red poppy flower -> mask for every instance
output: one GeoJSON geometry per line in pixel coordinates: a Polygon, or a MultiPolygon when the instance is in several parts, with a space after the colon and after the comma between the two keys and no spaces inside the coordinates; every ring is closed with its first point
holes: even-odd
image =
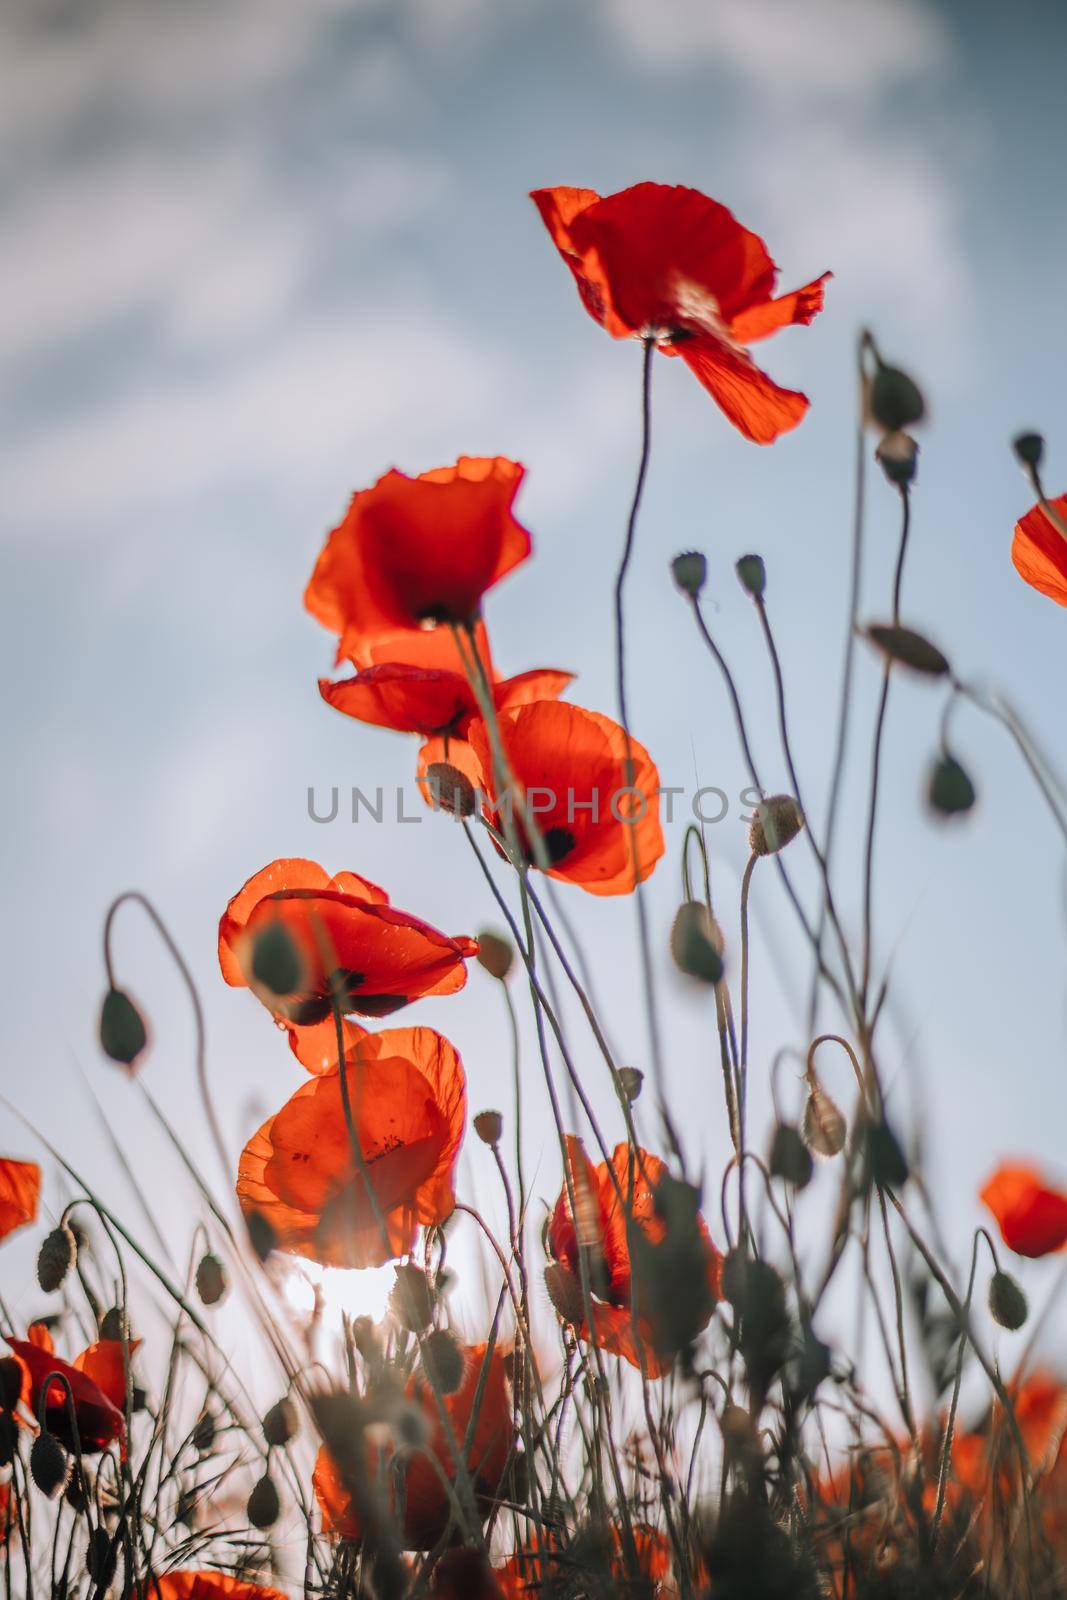
{"type": "Polygon", "coordinates": [[[159,1600],[286,1600],[284,1593],[276,1588],[246,1581],[229,1574],[208,1570],[182,1570],[156,1576],[145,1582],[145,1594],[159,1600]]]}
{"type": "MultiPolygon", "coordinates": [[[[443,1398],[455,1438],[462,1445],[467,1439],[480,1386],[482,1393],[466,1456],[468,1470],[477,1494],[490,1500],[498,1494],[516,1439],[508,1374],[508,1354],[495,1345],[483,1378],[488,1345],[465,1347],[464,1377],[457,1391],[443,1398]]],[[[404,1474],[404,1544],[407,1549],[429,1549],[445,1534],[450,1518],[450,1500],[440,1477],[455,1478],[455,1461],[439,1415],[435,1395],[416,1372],[407,1385],[408,1397],[423,1410],[428,1437],[425,1446],[408,1458],[404,1474]]],[[[362,1539],[362,1526],[337,1467],[324,1447],[316,1460],[313,1482],[325,1533],[355,1541],[362,1539]]],[[[368,1471],[377,1474],[378,1464],[371,1450],[368,1471]]],[[[393,1494],[391,1470],[386,1474],[393,1494]]]]}
{"type": "Polygon", "coordinates": [[[442,623],[469,624],[477,618],[484,593],[530,555],[530,535],[511,512],[525,469],[510,460],[461,457],[454,466],[435,469],[413,478],[392,469],[371,488],[355,494],[341,523],[329,534],[305,593],[305,605],[315,618],[340,637],[340,655],[347,656],[373,635],[400,629],[417,629],[442,623]]]}
{"type": "MultiPolygon", "coordinates": [[[[634,852],[636,846],[637,882],[646,879],[665,848],[659,817],[659,774],[647,751],[635,740],[629,741],[634,783],[627,783],[625,730],[608,718],[568,703],[541,702],[501,714],[498,722],[510,776],[524,798],[527,813],[536,824],[549,861],[548,874],[602,896],[628,893],[635,887],[634,852]]],[[[471,724],[470,748],[478,769],[478,785],[488,797],[486,815],[504,833],[506,799],[498,796],[488,732],[481,721],[471,724]]],[[[523,837],[522,806],[510,803],[516,831],[523,837]]]]}
{"type": "MultiPolygon", "coordinates": [[[[253,876],[231,900],[220,921],[218,950],[221,972],[227,984],[250,987],[288,1031],[293,1050],[308,1069],[320,1073],[336,1067],[337,1051],[332,995],[337,992],[343,1012],[384,1018],[417,998],[452,994],[466,983],[465,960],[477,951],[476,941],[465,937],[450,938],[414,916],[390,907],[385,891],[349,872],[330,877],[318,863],[296,858],[276,861],[253,876]],[[255,976],[256,939],[275,926],[285,929],[301,968],[297,989],[283,996],[275,993],[255,976]]],[[[353,1043],[365,1030],[349,1025],[345,1043],[353,1043]]]]}
{"type": "Polygon", "coordinates": [[[248,1142],[240,1161],[236,1193],[246,1214],[260,1213],[271,1226],[279,1248],[331,1266],[354,1267],[378,1266],[412,1249],[419,1226],[443,1222],[455,1207],[453,1176],[467,1113],[465,1079],[460,1057],[448,1040],[426,1027],[365,1034],[345,1055],[345,1083],[363,1162],[354,1160],[337,1069],[308,1081],[248,1142]]]}
{"type": "MultiPolygon", "coordinates": [[[[1067,606],[1067,539],[1051,521],[1039,503],[1033,507],[1015,526],[1012,550],[1013,564],[1025,582],[1061,605],[1067,606]]],[[[1063,522],[1067,523],[1067,494],[1048,502],[1063,522]]]]}
{"type": "MultiPolygon", "coordinates": [[[[365,642],[354,654],[355,675],[339,680],[320,679],[320,694],[333,707],[357,720],[407,733],[464,737],[479,709],[459,652],[450,631],[440,630],[390,633],[365,642]]],[[[499,679],[493,669],[485,630],[480,624],[475,632],[479,656],[493,688],[493,700],[499,711],[538,700],[558,698],[574,675],[554,669],[533,669],[508,679],[499,679]]]]}
{"type": "Polygon", "coordinates": [[[798,423],[808,408],[806,396],[780,388],[752,362],[747,346],[793,323],[809,324],[822,307],[827,273],[798,291],[774,299],[777,269],[761,239],[738,223],[728,209],[689,187],[642,183],[605,198],[590,190],[561,187],[533,191],[532,197],[553,240],[574,277],[585,308],[613,337],[653,337],[663,353],[681,356],[733,424],[750,440],[767,444],[798,423]]]}
{"type": "MultiPolygon", "coordinates": [[[[557,1308],[567,1321],[574,1321],[579,1337],[588,1341],[591,1333],[582,1302],[580,1248],[587,1252],[592,1318],[592,1342],[639,1367],[643,1353],[648,1374],[661,1377],[672,1363],[658,1356],[654,1307],[633,1309],[633,1280],[628,1228],[635,1228],[654,1245],[666,1237],[666,1225],[655,1210],[655,1190],[668,1169],[660,1159],[624,1143],[616,1147],[611,1162],[592,1166],[579,1139],[571,1136],[567,1138],[568,1164],[578,1215],[577,1230],[565,1181],[549,1225],[549,1249],[559,1273],[550,1285],[557,1308]]],[[[702,1217],[697,1221],[704,1250],[709,1294],[706,1322],[721,1291],[722,1257],[711,1241],[702,1217]]]]}
{"type": "MultiPolygon", "coordinates": [[[[73,1450],[75,1441],[71,1427],[66,1387],[55,1379],[57,1374],[66,1379],[72,1395],[79,1442],[83,1454],[103,1451],[113,1441],[125,1442],[125,1425],[123,1411],[88,1371],[67,1363],[53,1353],[28,1340],[8,1339],[8,1343],[28,1375],[29,1385],[24,1397],[29,1408],[38,1416],[41,1397],[45,1392],[44,1423],[48,1429],[73,1450]]],[[[109,1358],[94,1359],[88,1364],[99,1372],[107,1360],[108,1373],[114,1373],[109,1358]]],[[[83,1360],[101,1347],[95,1345],[79,1359],[83,1360]]],[[[121,1362],[121,1340],[118,1356],[121,1362]]]]}
{"type": "MultiPolygon", "coordinates": [[[[540,1549],[533,1545],[515,1551],[494,1573],[505,1600],[537,1600],[543,1594],[564,1593],[567,1574],[575,1570],[575,1557],[564,1550],[555,1550],[550,1542],[543,1542],[540,1549]]],[[[672,1571],[671,1547],[665,1535],[657,1530],[637,1524],[632,1527],[633,1549],[637,1571],[646,1582],[648,1600],[676,1595],[669,1583],[672,1571]]],[[[598,1553],[591,1539],[586,1546],[587,1555],[579,1571],[594,1592],[601,1593],[595,1578],[609,1576],[622,1586],[621,1592],[630,1593],[628,1567],[623,1558],[623,1538],[617,1527],[608,1527],[602,1534],[602,1548],[598,1553]]]]}
{"type": "Polygon", "coordinates": [[[1067,1195],[1044,1184],[1039,1173],[1031,1166],[1004,1164],[998,1168],[980,1192],[980,1198],[994,1215],[1005,1244],[1018,1254],[1029,1257],[1040,1257],[1060,1249],[1067,1241],[1067,1195]]]}
{"type": "Polygon", "coordinates": [[[36,1219],[40,1189],[40,1167],[35,1163],[0,1157],[0,1240],[36,1219]]]}

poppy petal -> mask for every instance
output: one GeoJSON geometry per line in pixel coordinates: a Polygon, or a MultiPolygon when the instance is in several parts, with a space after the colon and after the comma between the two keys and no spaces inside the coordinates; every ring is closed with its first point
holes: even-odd
{"type": "Polygon", "coordinates": [[[36,1219],[39,1201],[41,1181],[40,1169],[37,1163],[1,1158],[0,1163],[0,1240],[20,1228],[31,1223],[36,1219]]]}
{"type": "Polygon", "coordinates": [[[1040,1257],[1058,1250],[1067,1242],[1067,1195],[1047,1186],[1034,1168],[1024,1164],[1003,1164],[991,1177],[980,1192],[980,1198],[994,1215],[1006,1245],[1016,1253],[1028,1257],[1040,1257]]]}
{"type": "MultiPolygon", "coordinates": [[[[1067,607],[1067,541],[1050,520],[1041,505],[1035,505],[1016,525],[1012,548],[1012,562],[1025,582],[1059,604],[1067,607]]],[[[1067,522],[1067,494],[1049,502],[1061,519],[1067,522]]]]}
{"type": "Polygon", "coordinates": [[[786,326],[798,324],[807,325],[823,310],[825,285],[833,275],[827,272],[801,289],[774,299],[750,306],[733,318],[730,327],[731,334],[738,344],[745,346],[769,336],[786,326]]]}
{"type": "Polygon", "coordinates": [[[809,401],[803,394],[782,388],[760,369],[743,350],[736,350],[717,340],[695,337],[678,344],[676,351],[734,425],[745,437],[758,444],[771,444],[782,434],[796,427],[808,410],[809,401]]]}

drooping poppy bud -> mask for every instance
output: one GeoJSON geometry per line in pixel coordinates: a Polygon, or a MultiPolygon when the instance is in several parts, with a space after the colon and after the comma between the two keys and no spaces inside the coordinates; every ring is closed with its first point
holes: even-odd
{"type": "Polygon", "coordinates": [[[885,1187],[896,1188],[901,1186],[908,1180],[909,1172],[907,1160],[895,1133],[884,1118],[867,1124],[864,1141],[867,1174],[870,1181],[885,1187]]]}
{"type": "Polygon", "coordinates": [[[563,1263],[554,1262],[545,1267],[544,1282],[549,1298],[561,1321],[571,1326],[580,1326],[584,1317],[584,1299],[579,1276],[563,1263]]]}
{"type": "Polygon", "coordinates": [[[802,1190],[810,1181],[813,1174],[813,1161],[811,1152],[794,1125],[779,1122],[774,1131],[768,1162],[768,1166],[772,1176],[780,1178],[802,1190]]]}
{"type": "Polygon", "coordinates": [[[86,1551],[86,1569],[90,1578],[96,1586],[97,1593],[103,1594],[110,1588],[116,1574],[119,1546],[119,1535],[113,1539],[105,1527],[97,1526],[90,1534],[86,1551]]]}
{"type": "Polygon", "coordinates": [[[702,902],[691,900],[683,903],[676,913],[670,936],[670,948],[675,964],[682,973],[703,983],[714,984],[720,982],[724,971],[721,950],[721,935],[707,906],[702,902]]]}
{"type": "Polygon", "coordinates": [[[77,1244],[72,1230],[65,1224],[61,1224],[47,1235],[43,1241],[37,1258],[37,1274],[39,1285],[44,1292],[49,1293],[58,1290],[75,1261],[77,1253],[77,1244]]]}
{"type": "Polygon", "coordinates": [[[465,1362],[462,1348],[452,1333],[445,1329],[436,1329],[424,1339],[422,1346],[422,1366],[433,1388],[434,1384],[442,1394],[449,1395],[458,1391],[463,1381],[465,1369],[465,1362]]]}
{"type": "Polygon", "coordinates": [[[277,1487],[269,1473],[265,1473],[253,1487],[247,1505],[247,1515],[250,1524],[257,1529],[266,1530],[275,1524],[280,1514],[280,1499],[277,1487]]]}
{"type": "Polygon", "coordinates": [[[99,1036],[102,1049],[110,1059],[130,1069],[147,1045],[147,1031],[143,1020],[135,1004],[127,993],[112,987],[106,995],[102,1005],[99,1023],[99,1036]]]}
{"type": "Polygon", "coordinates": [[[217,1434],[217,1423],[215,1415],[209,1411],[204,1411],[198,1419],[192,1431],[191,1442],[199,1454],[204,1455],[210,1454],[214,1448],[217,1434]]]}
{"type": "Polygon", "coordinates": [[[407,1330],[416,1333],[430,1326],[433,1320],[436,1299],[430,1278],[422,1269],[412,1263],[400,1263],[395,1268],[395,1281],[390,1294],[390,1309],[395,1320],[407,1330]]]}
{"type": "Polygon", "coordinates": [[[693,551],[680,554],[673,559],[671,566],[673,580],[680,591],[693,598],[697,597],[703,589],[706,581],[707,571],[706,557],[700,552],[693,551]]]}
{"type": "Polygon", "coordinates": [[[899,369],[880,362],[868,385],[867,404],[870,418],[887,432],[895,432],[921,421],[925,413],[925,403],[921,390],[911,377],[899,369]]]}
{"type": "Polygon", "coordinates": [[[509,940],[500,935],[489,930],[484,930],[477,936],[478,947],[476,958],[481,966],[494,978],[503,981],[507,978],[514,961],[514,950],[509,940]]]}
{"type": "Polygon", "coordinates": [[[830,1159],[839,1154],[844,1146],[847,1132],[845,1120],[837,1105],[817,1080],[812,1079],[803,1119],[803,1138],[814,1154],[830,1159]]]}
{"type": "Polygon", "coordinates": [[[991,1316],[998,1325],[1009,1331],[1016,1331],[1024,1325],[1028,1316],[1028,1304],[1026,1295],[1016,1279],[1004,1271],[996,1270],[991,1277],[988,1292],[988,1303],[991,1316]]]}
{"type": "Polygon", "coordinates": [[[977,798],[974,784],[964,768],[954,757],[946,754],[937,761],[931,770],[928,783],[927,796],[930,808],[946,817],[964,814],[972,809],[977,798]]]}
{"type": "Polygon", "coordinates": [[[503,1119],[500,1112],[492,1110],[487,1110],[479,1113],[473,1118],[473,1123],[476,1134],[483,1143],[491,1148],[499,1144],[503,1129],[503,1119]]]}
{"type": "Polygon", "coordinates": [[[866,639],[891,660],[925,676],[936,677],[947,675],[951,670],[950,663],[941,650],[923,635],[912,629],[895,624],[870,624],[863,632],[866,639]]]}
{"type": "Polygon", "coordinates": [[[263,1418],[263,1430],[265,1441],[272,1447],[284,1447],[299,1431],[299,1414],[293,1401],[287,1397],[283,1397],[268,1409],[263,1418]]]}
{"type": "Polygon", "coordinates": [[[199,1297],[204,1305],[211,1306],[220,1302],[226,1294],[229,1286],[227,1273],[223,1263],[214,1253],[208,1252],[201,1259],[196,1270],[196,1286],[199,1297]]]}
{"type": "Polygon", "coordinates": [[[755,599],[763,599],[766,587],[766,572],[764,560],[758,554],[750,554],[741,557],[737,562],[735,568],[739,580],[743,588],[755,599]]]}
{"type": "Polygon", "coordinates": [[[1029,431],[1018,434],[1013,441],[1013,449],[1019,463],[1025,467],[1039,468],[1041,464],[1044,452],[1044,439],[1039,433],[1029,431]]]}
{"type": "Polygon", "coordinates": [[[70,1468],[70,1457],[54,1434],[43,1428],[34,1441],[30,1455],[30,1470],[34,1483],[48,1499],[56,1499],[65,1486],[70,1468]]]}

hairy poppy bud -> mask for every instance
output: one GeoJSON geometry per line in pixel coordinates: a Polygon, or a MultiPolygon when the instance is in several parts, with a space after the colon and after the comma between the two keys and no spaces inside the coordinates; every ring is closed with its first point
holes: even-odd
{"type": "Polygon", "coordinates": [[[72,1469],[64,1493],[65,1500],[78,1515],[84,1514],[90,1505],[91,1493],[90,1485],[83,1469],[76,1462],[72,1462],[72,1469]]]}
{"type": "Polygon", "coordinates": [[[217,1304],[225,1295],[228,1289],[228,1278],[223,1262],[215,1255],[209,1251],[201,1258],[196,1271],[196,1288],[202,1303],[208,1306],[217,1304]]]}
{"type": "Polygon", "coordinates": [[[437,1329],[426,1337],[422,1345],[422,1365],[432,1388],[435,1384],[442,1394],[448,1395],[457,1392],[463,1381],[465,1362],[463,1352],[454,1335],[446,1329],[437,1329]]]}
{"type": "Polygon", "coordinates": [[[147,1044],[147,1031],[138,1009],[128,994],[116,988],[111,988],[104,998],[99,1019],[99,1039],[105,1054],[116,1063],[131,1067],[147,1044]]]}
{"type": "Polygon", "coordinates": [[[560,1319],[568,1325],[579,1326],[584,1318],[584,1299],[579,1276],[562,1263],[552,1262],[545,1268],[544,1283],[550,1300],[560,1319]]]}
{"type": "Polygon", "coordinates": [[[304,971],[304,962],[290,933],[280,921],[274,920],[255,935],[251,952],[251,975],[256,982],[271,993],[280,997],[291,995],[301,987],[304,971]]]}
{"type": "Polygon", "coordinates": [[[989,1280],[988,1301],[990,1313],[997,1324],[1009,1331],[1016,1331],[1024,1325],[1028,1316],[1028,1303],[1025,1293],[1014,1277],[998,1269],[989,1280]]]}
{"type": "Polygon", "coordinates": [[[513,965],[514,951],[510,941],[502,936],[489,930],[485,930],[478,935],[478,949],[476,958],[481,966],[493,977],[501,981],[506,979],[513,965]]]}
{"type": "Polygon", "coordinates": [[[880,362],[868,386],[867,403],[870,416],[885,432],[899,431],[923,419],[925,412],[925,403],[922,393],[912,378],[901,370],[880,362]]]}
{"type": "Polygon", "coordinates": [[[433,807],[461,817],[470,817],[477,811],[477,799],[475,789],[469,778],[458,768],[447,762],[433,762],[427,767],[426,772],[433,807]]]}
{"type": "Polygon", "coordinates": [[[770,797],[760,802],[750,823],[749,832],[749,843],[752,850],[758,857],[777,853],[792,841],[802,829],[804,820],[796,801],[792,796],[783,794],[770,797]]]}
{"type": "Polygon", "coordinates": [[[644,1075],[640,1070],[629,1066],[625,1066],[618,1069],[616,1083],[618,1092],[623,1100],[630,1105],[639,1098],[643,1087],[644,1075]]]}
{"type": "Polygon", "coordinates": [[[929,804],[933,810],[947,817],[966,813],[975,805],[976,791],[973,783],[966,771],[956,759],[944,754],[935,764],[931,770],[928,783],[927,796],[929,804]]]}
{"type": "Polygon", "coordinates": [[[103,1594],[111,1585],[116,1572],[119,1546],[119,1537],[113,1539],[103,1526],[98,1526],[91,1531],[86,1552],[86,1568],[89,1576],[97,1587],[97,1592],[103,1594]]]}
{"type": "Polygon", "coordinates": [[[428,1276],[422,1269],[411,1263],[401,1263],[395,1267],[395,1280],[390,1296],[390,1309],[395,1320],[403,1327],[412,1332],[418,1332],[430,1326],[433,1319],[436,1298],[432,1284],[428,1276]]]}
{"type": "Polygon", "coordinates": [[[723,975],[721,935],[707,906],[701,902],[691,900],[683,903],[677,911],[670,934],[670,950],[676,966],[685,975],[707,984],[719,983],[723,975]]]}
{"type": "Polygon", "coordinates": [[[205,1410],[198,1419],[192,1431],[191,1441],[195,1449],[202,1455],[209,1454],[215,1446],[217,1431],[217,1423],[214,1413],[205,1410]]]}
{"type": "Polygon", "coordinates": [[[130,1327],[128,1318],[120,1306],[113,1306],[106,1311],[100,1320],[99,1329],[99,1336],[100,1340],[117,1341],[130,1340],[130,1327]]]}
{"type": "Polygon", "coordinates": [[[1044,450],[1044,438],[1036,432],[1023,432],[1016,436],[1013,442],[1013,448],[1017,459],[1022,466],[1038,468],[1042,461],[1044,450]]]}
{"type": "Polygon", "coordinates": [[[70,1458],[58,1439],[46,1430],[42,1430],[34,1441],[30,1455],[30,1472],[34,1482],[44,1495],[51,1499],[56,1498],[66,1485],[70,1466],[70,1458]]]}
{"type": "Polygon", "coordinates": [[[894,1188],[902,1186],[907,1180],[909,1175],[907,1160],[895,1134],[885,1119],[867,1124],[865,1132],[866,1169],[869,1180],[881,1186],[894,1188]]]}
{"type": "Polygon", "coordinates": [[[500,1112],[492,1110],[488,1110],[478,1113],[475,1117],[473,1123],[476,1134],[483,1143],[491,1147],[497,1146],[501,1139],[503,1128],[503,1119],[500,1112]]]}
{"type": "Polygon", "coordinates": [[[299,1427],[299,1414],[293,1401],[285,1396],[268,1409],[263,1418],[263,1431],[266,1444],[275,1447],[283,1447],[297,1434],[299,1427]]]}
{"type": "Polygon", "coordinates": [[[776,1126],[773,1134],[768,1164],[772,1176],[780,1178],[801,1190],[807,1185],[813,1174],[813,1161],[811,1153],[797,1129],[790,1124],[781,1123],[776,1126]]]}
{"type": "Polygon", "coordinates": [[[698,596],[704,587],[707,574],[707,559],[701,552],[685,552],[675,557],[671,564],[672,577],[680,591],[692,597],[698,596]]]}
{"type": "Polygon", "coordinates": [[[876,451],[876,457],[888,481],[895,486],[903,488],[911,484],[916,476],[919,448],[916,442],[909,434],[899,430],[885,435],[876,451]]]}
{"type": "Polygon", "coordinates": [[[269,1473],[265,1473],[253,1487],[247,1505],[247,1515],[250,1524],[257,1529],[265,1530],[273,1526],[280,1514],[280,1497],[276,1486],[269,1473]]]}
{"type": "Polygon", "coordinates": [[[935,677],[947,675],[951,670],[950,663],[938,647],[923,635],[912,629],[894,624],[871,624],[863,631],[867,640],[893,661],[922,674],[935,677]]]}
{"type": "Polygon", "coordinates": [[[828,1158],[838,1155],[844,1147],[846,1136],[846,1125],[844,1117],[836,1104],[817,1081],[812,1080],[803,1120],[803,1137],[810,1150],[817,1155],[828,1158]]]}
{"type": "Polygon", "coordinates": [[[258,1211],[253,1211],[246,1214],[246,1226],[250,1245],[261,1262],[265,1262],[276,1246],[277,1241],[275,1231],[268,1218],[258,1211]]]}
{"type": "Polygon", "coordinates": [[[766,571],[764,561],[759,555],[750,554],[740,558],[736,564],[735,569],[740,582],[745,590],[755,599],[763,599],[766,587],[766,571]]]}
{"type": "Polygon", "coordinates": [[[64,1223],[47,1234],[41,1245],[37,1261],[37,1274],[39,1285],[44,1292],[51,1293],[60,1287],[76,1259],[77,1247],[73,1232],[64,1223]]]}
{"type": "Polygon", "coordinates": [[[23,1380],[23,1369],[20,1363],[14,1356],[9,1355],[0,1358],[0,1408],[11,1410],[17,1405],[21,1392],[23,1380]]]}

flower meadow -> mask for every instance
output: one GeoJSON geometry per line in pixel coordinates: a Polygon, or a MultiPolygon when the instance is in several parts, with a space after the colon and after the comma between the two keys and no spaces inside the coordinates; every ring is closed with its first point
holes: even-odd
{"type": "MultiPolygon", "coordinates": [[[[198,1170],[176,1129],[163,1125],[203,1199],[184,1269],[167,1261],[151,1228],[111,1210],[60,1151],[45,1147],[70,1196],[50,1230],[41,1219],[42,1168],[22,1151],[0,1159],[0,1237],[38,1226],[40,1306],[31,1320],[0,1297],[0,1576],[6,1596],[251,1600],[300,1595],[457,1600],[1060,1595],[1067,1591],[1067,1384],[1035,1359],[1044,1320],[1027,1303],[1027,1261],[1067,1247],[1067,1194],[1033,1163],[1005,1162],[981,1188],[971,1238],[944,1240],[923,1171],[920,1138],[899,1117],[881,1028],[893,974],[874,957],[876,850],[885,725],[912,678],[942,694],[941,745],[928,773],[926,804],[946,825],[965,829],[977,789],[949,743],[951,710],[963,701],[994,721],[1039,792],[1054,843],[1067,842],[1067,789],[1019,716],[907,623],[906,573],[925,398],[865,330],[855,354],[857,510],[846,548],[853,576],[826,807],[808,811],[792,743],[786,675],[772,624],[773,586],[759,554],[744,555],[720,604],[750,609],[774,688],[778,726],[753,739],[743,693],[717,640],[703,552],[679,552],[670,563],[680,608],[707,648],[708,683],[724,696],[754,798],[739,904],[725,902],[705,828],[690,823],[679,860],[666,851],[654,734],[629,723],[628,579],[652,453],[657,357],[680,358],[695,379],[691,402],[762,449],[804,422],[808,400],[768,376],[752,349],[799,326],[813,349],[830,271],[785,294],[766,244],[719,203],[689,189],[644,182],[615,195],[555,187],[531,195],[545,234],[545,270],[567,269],[584,312],[634,353],[620,364],[643,422],[630,514],[613,555],[615,704],[587,708],[568,671],[536,662],[507,679],[494,666],[493,591],[537,557],[522,515],[523,465],[474,455],[412,473],[395,467],[356,493],[316,559],[302,602],[336,643],[336,669],[318,687],[332,713],[407,737],[423,801],[469,845],[470,878],[443,931],[362,874],[369,861],[269,860],[217,910],[219,978],[291,1064],[293,1091],[247,1138],[234,1170],[215,1116],[200,994],[158,908],[136,893],[118,897],[105,919],[101,1050],[129,1075],[151,1074],[151,1023],[125,988],[114,948],[116,918],[141,915],[166,947],[195,1014],[197,1092],[229,1189],[198,1170]],[[784,889],[782,930],[811,966],[806,1026],[770,1060],[750,1058],[750,900],[772,874],[784,889]],[[604,898],[639,951],[649,1032],[620,1058],[597,1000],[596,955],[575,941],[565,904],[576,893],[604,898]],[[515,1049],[495,1106],[469,1105],[463,1041],[422,1024],[418,1004],[463,990],[475,964],[486,1003],[505,1007],[515,1049]],[[663,945],[706,1015],[709,1070],[703,1104],[681,1107],[665,1095],[655,954],[663,945]],[[298,1264],[394,1274],[385,1317],[345,1316],[335,1339],[287,1293],[298,1264]],[[865,505],[880,493],[900,509],[895,581],[877,615],[859,614],[865,505]],[[826,1297],[850,1282],[892,1381],[872,1387],[826,1297]],[[459,1179],[464,1141],[481,1141],[492,1160],[506,1227],[494,1228],[459,1179]],[[243,1372],[217,1327],[224,1301],[240,1302],[262,1352],[256,1375],[243,1372]],[[524,1169],[522,1110],[546,1102],[557,1138],[551,1159],[524,1169]],[[864,837],[839,838],[843,781],[850,760],[864,761],[864,837]],[[721,1173],[693,1164],[701,1117],[728,1127],[732,1153],[721,1173]],[[679,903],[670,929],[654,925],[642,886],[654,871],[677,879],[679,903]],[[854,682],[864,663],[882,682],[872,730],[850,729],[854,682]],[[151,1283],[169,1339],[145,1338],[134,1279],[151,1283]],[[488,1264],[479,1285],[454,1268],[456,1235],[470,1235],[488,1264]],[[772,1125],[753,1125],[748,1083],[757,1074],[775,1087],[772,1125]],[[610,1126],[589,1099],[594,1072],[615,1089],[610,1126]],[[753,755],[775,742],[774,787],[753,755]]],[[[1041,436],[1025,433],[1012,446],[1035,501],[1013,531],[1014,569],[1051,604],[1067,605],[1067,499],[1045,494],[1041,436]]]]}

